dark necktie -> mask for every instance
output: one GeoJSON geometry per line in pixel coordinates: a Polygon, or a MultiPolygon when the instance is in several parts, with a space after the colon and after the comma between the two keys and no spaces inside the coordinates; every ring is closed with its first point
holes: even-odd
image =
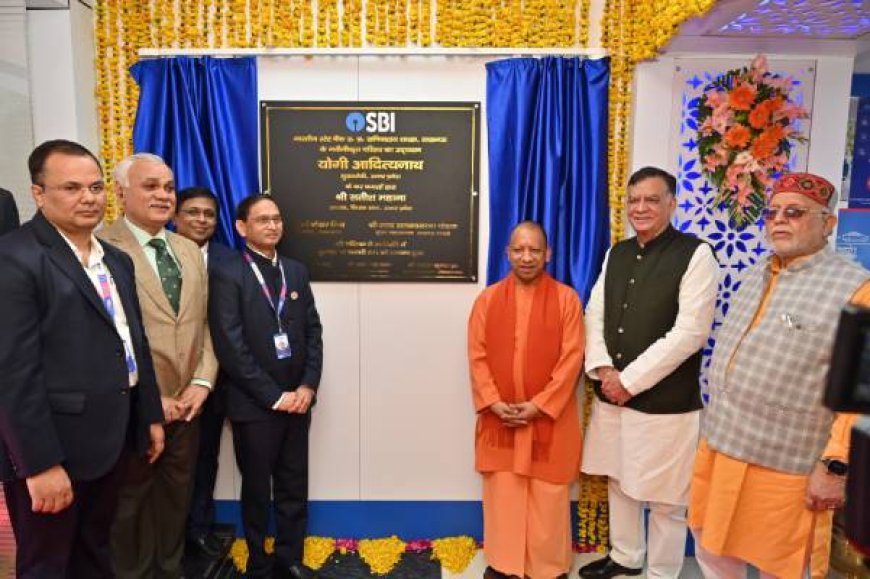
{"type": "Polygon", "coordinates": [[[156,255],[156,262],[158,272],[163,289],[176,315],[179,309],[181,285],[182,281],[180,270],[172,257],[169,253],[164,240],[157,238],[149,240],[148,245],[154,248],[156,255]]]}

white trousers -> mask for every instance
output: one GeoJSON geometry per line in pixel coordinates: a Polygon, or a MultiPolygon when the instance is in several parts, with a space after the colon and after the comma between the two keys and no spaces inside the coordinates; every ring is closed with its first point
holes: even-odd
{"type": "Polygon", "coordinates": [[[648,550],[646,545],[643,518],[643,510],[644,502],[633,499],[623,492],[618,481],[610,477],[608,485],[610,539],[612,547],[610,554],[611,559],[623,566],[633,568],[643,568],[645,555],[647,560],[647,578],[677,579],[683,565],[687,532],[686,517],[686,507],[657,502],[648,502],[650,513],[649,517],[648,550]]]}
{"type": "MultiPolygon", "coordinates": [[[[695,540],[695,557],[705,579],[746,579],[750,565],[743,560],[733,557],[714,554],[704,549],[701,545],[702,532],[693,532],[695,540]]],[[[759,579],[776,579],[776,576],[759,570],[759,579]]],[[[800,577],[810,578],[809,569],[805,569],[800,577]]]]}

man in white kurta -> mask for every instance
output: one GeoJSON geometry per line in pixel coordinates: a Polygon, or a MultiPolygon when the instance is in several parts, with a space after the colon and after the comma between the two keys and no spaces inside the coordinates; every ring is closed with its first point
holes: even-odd
{"type": "Polygon", "coordinates": [[[699,383],[700,352],[710,332],[714,313],[719,268],[710,245],[677,231],[669,224],[676,205],[674,177],[658,168],[643,168],[629,180],[627,210],[636,236],[616,244],[608,253],[601,274],[594,287],[586,312],[586,373],[597,383],[590,424],[585,439],[582,472],[608,476],[610,541],[612,548],[608,556],[581,568],[580,577],[594,578],[641,574],[646,559],[649,577],[677,578],[682,567],[686,536],[686,508],[694,454],[697,446],[701,403],[699,383]],[[646,546],[643,522],[643,504],[650,506],[648,554],[646,546]]]}

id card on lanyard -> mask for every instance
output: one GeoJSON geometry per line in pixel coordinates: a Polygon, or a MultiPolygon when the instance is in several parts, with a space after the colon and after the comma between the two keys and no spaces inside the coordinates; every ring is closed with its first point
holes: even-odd
{"type": "MultiPolygon", "coordinates": [[[[100,297],[107,313],[117,327],[116,310],[112,295],[109,277],[102,262],[97,273],[100,297]]],[[[126,358],[126,363],[131,387],[133,384],[133,377],[137,375],[137,365],[132,350],[132,346],[122,337],[122,344],[123,342],[126,358]]]]}
{"type": "Polygon", "coordinates": [[[287,333],[283,329],[280,316],[286,303],[287,291],[287,284],[283,265],[278,259],[278,266],[281,277],[281,285],[276,305],[270,290],[258,266],[253,260],[247,252],[243,252],[243,256],[251,268],[261,288],[263,294],[276,316],[277,330],[273,337],[276,354],[277,359],[289,359],[292,355],[292,351],[287,333]]]}

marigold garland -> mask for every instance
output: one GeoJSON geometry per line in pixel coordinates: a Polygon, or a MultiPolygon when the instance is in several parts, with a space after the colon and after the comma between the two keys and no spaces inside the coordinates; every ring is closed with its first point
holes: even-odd
{"type": "Polygon", "coordinates": [[[454,574],[459,574],[463,573],[475,556],[479,548],[479,546],[473,538],[468,536],[459,536],[433,540],[432,543],[432,558],[438,560],[443,568],[454,574]]]}
{"type": "Polygon", "coordinates": [[[336,543],[335,539],[330,538],[310,536],[305,538],[304,543],[304,548],[303,563],[308,567],[315,570],[319,570],[336,550],[336,543]]]}
{"type": "Polygon", "coordinates": [[[402,540],[395,536],[379,539],[364,539],[359,541],[358,546],[358,553],[363,561],[367,563],[372,573],[376,575],[384,575],[388,573],[397,565],[406,549],[406,544],[402,540]]]}

